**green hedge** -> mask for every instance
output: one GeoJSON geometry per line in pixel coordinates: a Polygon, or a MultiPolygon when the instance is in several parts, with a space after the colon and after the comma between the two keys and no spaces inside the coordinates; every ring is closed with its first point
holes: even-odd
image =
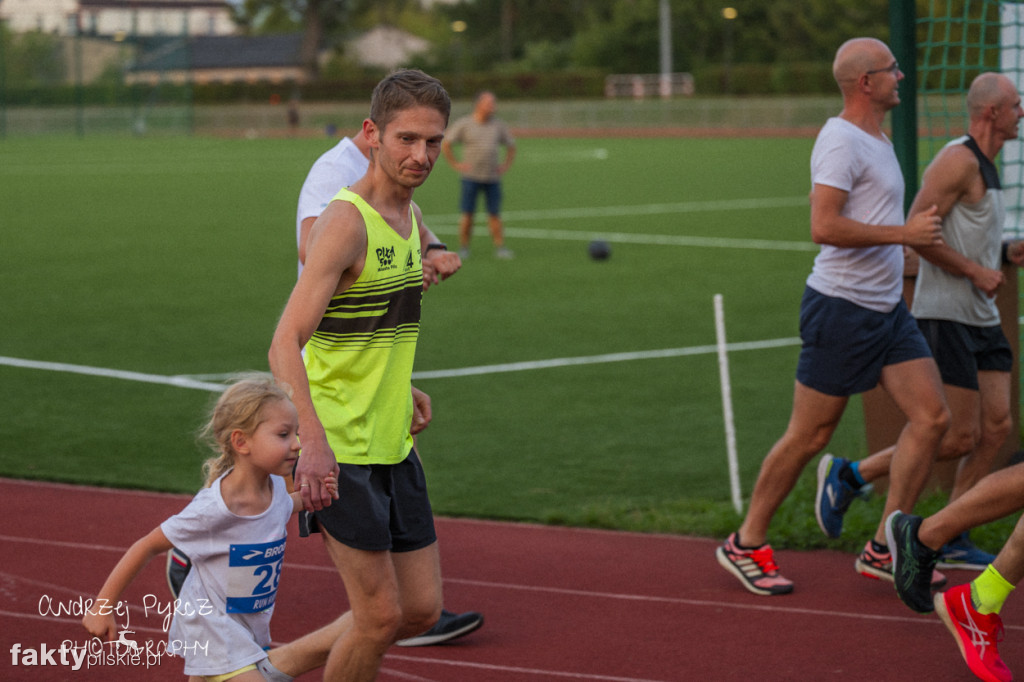
{"type": "Polygon", "coordinates": [[[830,63],[816,63],[799,62],[772,64],[737,64],[727,68],[723,65],[710,65],[693,71],[697,94],[770,95],[793,95],[832,94],[836,92],[836,84],[832,74],[830,63]]]}
{"type": "MultiPolygon", "coordinates": [[[[10,88],[0,91],[0,104],[11,106],[109,105],[146,102],[156,96],[162,102],[188,102],[191,98],[196,104],[283,101],[295,96],[305,101],[354,101],[365,100],[383,74],[367,72],[344,79],[321,80],[311,83],[221,83],[180,86],[161,84],[155,96],[153,86],[126,86],[107,83],[87,85],[80,88],[70,85],[30,88],[10,88]]],[[[836,90],[829,63],[781,63],[764,64],[709,65],[693,71],[698,95],[779,95],[832,93],[836,90]]],[[[455,98],[468,98],[487,88],[503,99],[562,99],[603,97],[605,74],[597,71],[554,71],[539,73],[436,73],[455,98]]]]}
{"type": "Polygon", "coordinates": [[[79,104],[89,106],[108,106],[139,103],[144,104],[158,93],[160,103],[187,103],[191,100],[190,87],[162,84],[156,92],[152,86],[132,86],[105,84],[92,84],[79,88],[73,85],[9,88],[0,91],[0,104],[7,106],[67,106],[79,104]]]}

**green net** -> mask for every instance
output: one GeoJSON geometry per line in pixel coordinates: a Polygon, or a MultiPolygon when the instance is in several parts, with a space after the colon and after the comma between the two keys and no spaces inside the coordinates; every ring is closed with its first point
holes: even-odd
{"type": "MultiPolygon", "coordinates": [[[[1016,83],[1018,91],[1024,90],[1024,3],[992,0],[917,0],[915,28],[917,92],[916,138],[918,142],[918,175],[945,143],[967,132],[966,94],[975,77],[986,70],[1002,72],[1016,83]]],[[[1007,211],[1004,239],[1020,238],[1024,233],[1022,215],[1024,204],[1024,152],[1020,139],[1005,142],[998,160],[1007,211]]],[[[1005,331],[1015,349],[1020,347],[1020,291],[1015,298],[1010,290],[1009,295],[997,297],[1005,331]]],[[[1016,385],[1011,398],[1016,405],[1014,424],[1017,434],[1003,447],[1013,452],[1020,447],[1020,402],[1021,378],[1015,362],[1014,372],[1016,385]]],[[[891,0],[890,9],[909,10],[914,0],[891,0]]],[[[1014,276],[1012,281],[1019,286],[1019,280],[1014,276]]]]}
{"type": "MultiPolygon", "coordinates": [[[[1020,89],[1024,89],[1024,3],[989,0],[929,0],[917,2],[917,47],[919,173],[947,141],[965,133],[967,124],[966,94],[973,79],[983,71],[1001,71],[1015,81],[1020,89]]],[[[999,159],[1009,215],[1006,230],[1008,236],[1020,236],[1022,232],[1021,210],[1024,205],[1024,157],[1020,140],[1007,142],[999,159]]]]}

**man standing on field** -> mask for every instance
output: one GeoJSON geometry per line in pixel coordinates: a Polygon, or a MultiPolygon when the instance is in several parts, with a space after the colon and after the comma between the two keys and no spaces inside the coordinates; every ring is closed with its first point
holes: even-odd
{"type": "Polygon", "coordinates": [[[515,255],[505,246],[503,221],[501,217],[502,191],[502,178],[511,166],[516,154],[515,139],[504,122],[495,116],[496,98],[492,92],[484,91],[476,96],[472,113],[457,120],[452,126],[441,148],[447,160],[461,176],[460,215],[459,225],[460,255],[468,258],[477,194],[484,193],[489,229],[495,249],[496,258],[509,259],[515,255]],[[462,159],[457,159],[452,144],[463,144],[462,159]],[[505,146],[505,159],[500,162],[498,150],[505,146]]]}

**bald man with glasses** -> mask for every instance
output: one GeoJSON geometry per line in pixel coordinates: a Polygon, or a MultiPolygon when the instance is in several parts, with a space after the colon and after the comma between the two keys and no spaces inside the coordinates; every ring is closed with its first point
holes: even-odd
{"type": "MultiPolygon", "coordinates": [[[[743,522],[716,551],[718,562],[752,593],[767,596],[791,593],[795,585],[781,574],[767,539],[769,524],[808,463],[826,447],[843,414],[850,397],[881,384],[908,418],[892,458],[891,481],[882,521],[894,510],[911,510],[927,480],[940,441],[950,422],[938,371],[928,347],[902,297],[904,247],[926,247],[941,242],[940,220],[933,205],[905,220],[903,175],[891,143],[881,127],[886,113],[900,104],[899,85],[903,75],[888,46],[874,38],[855,38],[841,45],[836,54],[832,69],[844,102],[840,114],[828,120],[818,135],[811,157],[811,239],[822,247],[806,283],[800,309],[801,350],[797,369],[791,416],[785,432],[765,457],[743,522]]],[[[891,556],[886,545],[884,523],[879,523],[867,561],[880,577],[892,580],[891,556]]]]}

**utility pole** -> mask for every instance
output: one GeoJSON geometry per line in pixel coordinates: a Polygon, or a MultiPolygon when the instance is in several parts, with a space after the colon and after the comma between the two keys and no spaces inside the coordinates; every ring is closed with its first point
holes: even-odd
{"type": "Polygon", "coordinates": [[[673,69],[672,58],[671,19],[669,0],[659,0],[659,35],[660,57],[660,80],[659,87],[661,97],[666,99],[672,96],[672,86],[671,82],[673,69]]]}

